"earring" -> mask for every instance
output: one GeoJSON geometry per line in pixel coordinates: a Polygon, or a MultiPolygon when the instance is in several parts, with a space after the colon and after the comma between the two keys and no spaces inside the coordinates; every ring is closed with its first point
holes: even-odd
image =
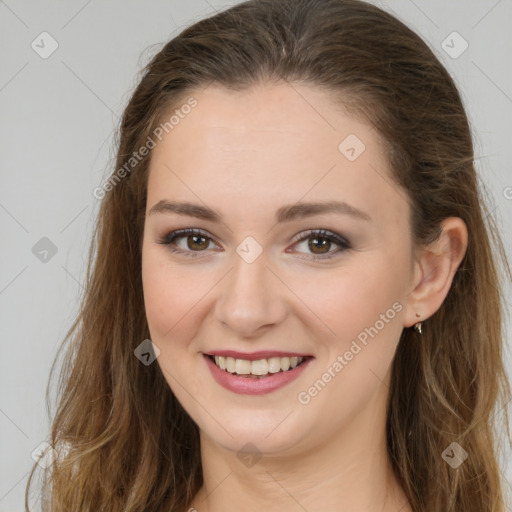
{"type": "MultiPolygon", "coordinates": [[[[419,323],[414,324],[414,328],[417,333],[422,334],[422,322],[417,322],[419,323]]],[[[418,319],[421,315],[417,313],[416,312],[416,316],[418,319]]]]}

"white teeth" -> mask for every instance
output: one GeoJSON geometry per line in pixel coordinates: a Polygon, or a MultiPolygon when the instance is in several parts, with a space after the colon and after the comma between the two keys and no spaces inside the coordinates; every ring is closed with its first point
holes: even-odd
{"type": "Polygon", "coordinates": [[[273,357],[268,359],[268,369],[269,373],[276,373],[281,371],[281,358],[277,357],[273,357]]]}
{"type": "Polygon", "coordinates": [[[228,372],[233,373],[235,372],[235,359],[231,357],[227,357],[226,359],[225,357],[226,364],[225,362],[226,369],[228,372]]]}
{"type": "Polygon", "coordinates": [[[214,356],[215,363],[218,367],[231,373],[236,373],[240,375],[248,375],[263,376],[296,368],[304,359],[304,357],[274,357],[267,359],[263,359],[251,361],[240,359],[235,359],[231,357],[214,356]]]}
{"type": "Polygon", "coordinates": [[[252,361],[251,366],[251,373],[254,375],[260,375],[258,376],[266,375],[268,372],[268,363],[266,359],[262,359],[260,360],[256,360],[252,361]]]}
{"type": "Polygon", "coordinates": [[[237,359],[234,361],[236,362],[235,369],[236,367],[236,372],[240,375],[247,375],[251,373],[251,362],[247,360],[237,359]]]}

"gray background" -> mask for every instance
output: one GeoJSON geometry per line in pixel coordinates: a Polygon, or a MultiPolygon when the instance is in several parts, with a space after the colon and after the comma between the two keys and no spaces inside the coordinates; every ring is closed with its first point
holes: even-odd
{"type": "MultiPolygon", "coordinates": [[[[51,362],[78,308],[90,238],[98,204],[91,191],[103,182],[114,159],[113,133],[143,64],[173,35],[198,19],[237,2],[221,3],[213,0],[89,1],[43,1],[0,0],[0,172],[0,225],[2,235],[0,269],[0,336],[2,347],[0,367],[0,512],[22,511],[24,488],[32,462],[31,453],[48,436],[49,426],[45,405],[45,393],[51,362]],[[51,240],[57,252],[34,254],[33,247],[45,249],[44,236],[51,240]],[[43,59],[40,54],[51,50],[52,39],[39,35],[46,30],[58,44],[57,51],[43,59]]],[[[512,254],[512,192],[511,155],[512,71],[509,58],[512,53],[512,0],[447,1],[443,0],[390,0],[378,3],[401,18],[427,40],[455,78],[462,93],[474,131],[478,169],[488,188],[491,207],[500,224],[510,258],[512,254]],[[470,46],[460,55],[464,42],[455,35],[445,39],[456,30],[470,46]]],[[[502,468],[512,483],[511,452],[504,454],[502,468]]],[[[508,313],[512,312],[511,289],[507,287],[508,313]]],[[[506,354],[508,368],[512,367],[509,342],[506,354]]]]}

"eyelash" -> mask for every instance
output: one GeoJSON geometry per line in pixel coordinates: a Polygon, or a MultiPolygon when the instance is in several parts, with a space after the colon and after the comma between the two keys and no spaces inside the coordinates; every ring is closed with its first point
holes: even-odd
{"type": "MultiPolygon", "coordinates": [[[[335,257],[336,255],[352,248],[351,243],[339,235],[331,231],[320,229],[322,230],[309,230],[302,234],[301,238],[297,239],[292,243],[295,245],[310,238],[316,237],[330,241],[340,246],[339,250],[331,252],[326,255],[313,255],[313,257],[303,257],[303,259],[318,260],[326,260],[335,257]]],[[[212,241],[212,238],[205,232],[198,229],[189,228],[178,230],[171,232],[161,239],[156,243],[167,245],[172,252],[184,255],[188,257],[200,257],[204,251],[186,251],[171,247],[171,244],[178,238],[182,238],[188,236],[195,235],[203,237],[212,241]]]]}

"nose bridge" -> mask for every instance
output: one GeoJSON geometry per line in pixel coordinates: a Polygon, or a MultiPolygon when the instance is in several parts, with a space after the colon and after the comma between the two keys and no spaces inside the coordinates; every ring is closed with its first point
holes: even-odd
{"type": "Polygon", "coordinates": [[[283,296],[277,289],[278,280],[268,268],[269,262],[263,251],[254,259],[246,257],[243,248],[248,249],[242,242],[233,257],[233,267],[224,280],[216,303],[216,316],[219,321],[229,327],[240,335],[249,336],[262,326],[279,322],[284,312],[283,296]]]}

